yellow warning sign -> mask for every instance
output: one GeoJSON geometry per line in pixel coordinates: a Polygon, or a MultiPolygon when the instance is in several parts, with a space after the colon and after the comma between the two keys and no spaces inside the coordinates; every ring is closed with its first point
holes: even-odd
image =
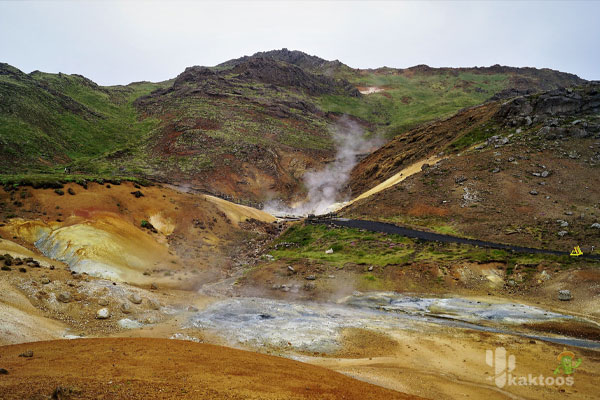
{"type": "Polygon", "coordinates": [[[579,246],[575,246],[573,250],[571,251],[570,255],[573,256],[579,256],[583,255],[583,253],[580,248],[579,246]]]}

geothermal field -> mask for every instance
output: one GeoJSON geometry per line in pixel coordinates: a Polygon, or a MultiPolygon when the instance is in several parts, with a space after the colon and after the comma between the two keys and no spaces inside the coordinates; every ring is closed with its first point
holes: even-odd
{"type": "Polygon", "coordinates": [[[0,400],[199,399],[222,400],[346,399],[517,400],[599,399],[600,364],[600,84],[598,72],[598,2],[187,2],[102,2],[0,2],[0,153],[0,400]],[[287,49],[283,45],[305,47],[307,52],[287,49]]]}

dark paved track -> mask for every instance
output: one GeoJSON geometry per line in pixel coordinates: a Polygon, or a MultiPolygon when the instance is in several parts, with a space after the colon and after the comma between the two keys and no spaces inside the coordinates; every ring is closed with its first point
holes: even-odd
{"type": "MultiPolygon", "coordinates": [[[[448,243],[457,243],[496,249],[500,249],[523,253],[562,255],[569,255],[569,252],[523,247],[485,241],[464,238],[441,234],[411,229],[387,223],[362,220],[355,220],[339,218],[333,219],[315,219],[308,222],[312,223],[329,224],[346,227],[362,229],[369,231],[376,232],[394,234],[426,241],[432,241],[448,243]]],[[[600,260],[600,255],[583,254],[582,257],[600,260]]]]}

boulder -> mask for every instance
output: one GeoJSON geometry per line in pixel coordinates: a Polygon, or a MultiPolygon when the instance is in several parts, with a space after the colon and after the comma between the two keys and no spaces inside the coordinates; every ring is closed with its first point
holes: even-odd
{"type": "Polygon", "coordinates": [[[129,300],[134,304],[140,304],[142,303],[142,299],[140,295],[136,293],[132,293],[129,297],[129,300]]]}
{"type": "Polygon", "coordinates": [[[62,292],[58,294],[57,299],[60,302],[65,303],[69,303],[71,300],[71,294],[68,292],[62,292]]]}
{"type": "Polygon", "coordinates": [[[133,311],[130,303],[126,302],[125,302],[121,304],[120,309],[122,313],[127,314],[131,313],[133,311]]]}
{"type": "Polygon", "coordinates": [[[571,290],[559,290],[558,293],[558,299],[562,301],[568,301],[572,300],[572,295],[570,291],[571,290]]]}
{"type": "Polygon", "coordinates": [[[159,310],[161,307],[161,305],[159,301],[154,299],[149,299],[148,302],[149,307],[153,310],[159,310]]]}
{"type": "Polygon", "coordinates": [[[108,319],[110,316],[110,312],[108,308],[103,308],[99,310],[98,310],[96,314],[96,318],[99,319],[108,319]]]}
{"type": "Polygon", "coordinates": [[[544,269],[540,275],[540,279],[544,281],[551,279],[551,275],[545,270],[544,269]]]}
{"type": "Polygon", "coordinates": [[[455,178],[455,182],[456,184],[460,184],[468,180],[467,179],[466,177],[461,175],[462,176],[459,176],[455,178]]]}

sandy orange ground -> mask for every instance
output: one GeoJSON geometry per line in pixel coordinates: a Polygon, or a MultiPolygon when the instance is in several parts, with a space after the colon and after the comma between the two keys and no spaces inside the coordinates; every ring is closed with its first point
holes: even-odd
{"type": "Polygon", "coordinates": [[[72,398],[83,399],[317,399],[411,399],[417,398],[359,381],[327,369],[287,359],[211,345],[164,339],[92,339],[47,341],[0,347],[0,367],[8,370],[8,375],[0,375],[0,399],[47,399],[59,385],[72,393],[72,398]],[[33,358],[18,357],[22,352],[32,350],[33,358]]]}

